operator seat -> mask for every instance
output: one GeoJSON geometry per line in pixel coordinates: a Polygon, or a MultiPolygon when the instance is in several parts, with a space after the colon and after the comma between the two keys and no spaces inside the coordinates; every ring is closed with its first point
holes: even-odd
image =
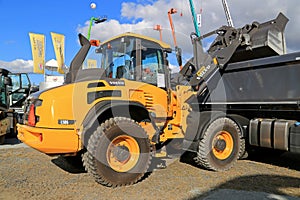
{"type": "Polygon", "coordinates": [[[126,70],[125,66],[121,65],[122,66],[118,66],[117,69],[116,74],[116,78],[123,78],[126,72],[126,70]]]}

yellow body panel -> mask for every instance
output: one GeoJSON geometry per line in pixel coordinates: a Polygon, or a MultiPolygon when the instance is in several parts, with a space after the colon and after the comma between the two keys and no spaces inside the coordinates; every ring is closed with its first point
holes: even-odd
{"type": "Polygon", "coordinates": [[[67,128],[71,128],[75,129],[75,125],[60,125],[58,124],[58,120],[62,120],[66,119],[70,120],[74,119],[73,114],[72,108],[73,96],[74,84],[69,84],[71,85],[66,85],[52,89],[48,90],[40,95],[39,99],[43,100],[42,101],[42,106],[40,106],[36,107],[36,115],[39,116],[39,121],[36,125],[36,127],[46,128],[50,127],[55,129],[56,128],[62,129],[67,128]]]}
{"type": "MultiPolygon", "coordinates": [[[[168,96],[166,91],[155,86],[140,82],[130,81],[123,79],[125,86],[111,86],[104,80],[80,82],[78,83],[66,85],[48,90],[45,92],[40,94],[39,99],[42,100],[42,106],[36,106],[36,115],[40,118],[35,127],[32,127],[18,124],[19,139],[30,146],[41,151],[49,154],[52,153],[69,153],[79,151],[82,147],[80,137],[77,133],[81,133],[83,128],[82,124],[89,111],[93,109],[96,104],[102,101],[113,101],[113,100],[139,103],[145,106],[149,112],[155,113],[156,117],[163,120],[162,124],[164,124],[167,117],[172,116],[172,112],[168,107],[168,96]],[[87,94],[99,91],[113,91],[121,91],[121,96],[116,96],[99,98],[88,104],[87,94]],[[89,88],[88,84],[98,82],[102,82],[106,86],[89,88]],[[59,124],[58,120],[75,121],[73,124],[59,124]],[[42,134],[43,141],[39,142],[39,135],[42,134]]],[[[149,132],[149,136],[154,134],[154,129],[149,127],[145,129],[149,132]]],[[[119,113],[113,113],[117,116],[119,113]]]]}
{"type": "Polygon", "coordinates": [[[18,124],[18,139],[30,146],[44,153],[49,154],[60,154],[73,153],[78,151],[78,147],[79,137],[76,131],[73,130],[59,129],[37,128],[18,124]]]}

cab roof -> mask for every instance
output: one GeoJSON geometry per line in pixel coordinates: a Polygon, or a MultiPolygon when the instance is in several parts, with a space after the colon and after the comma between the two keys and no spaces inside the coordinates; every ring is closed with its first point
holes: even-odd
{"type": "Polygon", "coordinates": [[[170,45],[166,43],[161,41],[144,35],[128,32],[121,34],[114,37],[110,38],[107,40],[103,42],[101,42],[101,45],[109,42],[116,39],[124,37],[133,37],[138,38],[149,41],[153,42],[159,45],[164,49],[168,51],[171,51],[172,50],[170,45]]]}

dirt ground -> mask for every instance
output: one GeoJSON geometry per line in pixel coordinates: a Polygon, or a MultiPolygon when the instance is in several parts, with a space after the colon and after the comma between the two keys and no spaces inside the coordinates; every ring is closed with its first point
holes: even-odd
{"type": "Polygon", "coordinates": [[[194,199],[192,200],[201,199],[290,199],[288,200],[300,199],[300,156],[288,153],[279,156],[275,156],[271,153],[265,154],[259,154],[249,159],[241,160],[230,170],[222,173],[209,171],[197,167],[188,159],[167,159],[168,168],[155,170],[148,178],[132,186],[117,188],[108,188],[97,184],[89,174],[85,173],[81,167],[73,167],[62,157],[50,157],[26,146],[18,144],[19,145],[6,145],[0,148],[0,199],[44,199],[85,199],[89,200],[96,199],[194,199]]]}

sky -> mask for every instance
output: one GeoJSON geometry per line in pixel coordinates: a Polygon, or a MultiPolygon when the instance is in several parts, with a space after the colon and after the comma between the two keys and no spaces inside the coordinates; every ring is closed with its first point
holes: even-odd
{"type": "MultiPolygon", "coordinates": [[[[103,41],[113,36],[126,32],[133,32],[147,35],[159,39],[159,33],[152,28],[159,23],[162,27],[162,32],[163,40],[170,44],[174,47],[169,23],[167,13],[170,8],[176,8],[179,13],[172,15],[175,28],[178,46],[183,49],[183,59],[184,61],[190,58],[192,54],[192,46],[189,35],[194,31],[188,0],[114,0],[112,1],[102,0],[17,0],[13,1],[9,0],[0,0],[0,66],[14,72],[33,72],[33,66],[29,36],[29,32],[44,34],[46,37],[46,61],[50,60],[55,58],[50,32],[55,32],[65,35],[65,64],[69,66],[73,58],[80,47],[78,40],[78,34],[81,33],[87,36],[89,21],[90,17],[107,17],[107,22],[92,25],[91,39],[99,39],[103,41]],[[94,2],[97,8],[93,9],[89,5],[94,2]]],[[[300,51],[300,29],[299,25],[300,21],[300,5],[299,0],[227,0],[234,25],[238,28],[246,24],[250,24],[254,21],[263,22],[273,19],[281,12],[287,16],[290,20],[287,26],[285,34],[288,52],[300,51]]],[[[196,12],[202,14],[202,18],[200,30],[201,34],[209,32],[227,24],[221,0],[194,0],[196,12]]],[[[34,82],[38,83],[41,79],[35,78],[34,82]]],[[[173,68],[177,62],[171,63],[173,68]]]]}

